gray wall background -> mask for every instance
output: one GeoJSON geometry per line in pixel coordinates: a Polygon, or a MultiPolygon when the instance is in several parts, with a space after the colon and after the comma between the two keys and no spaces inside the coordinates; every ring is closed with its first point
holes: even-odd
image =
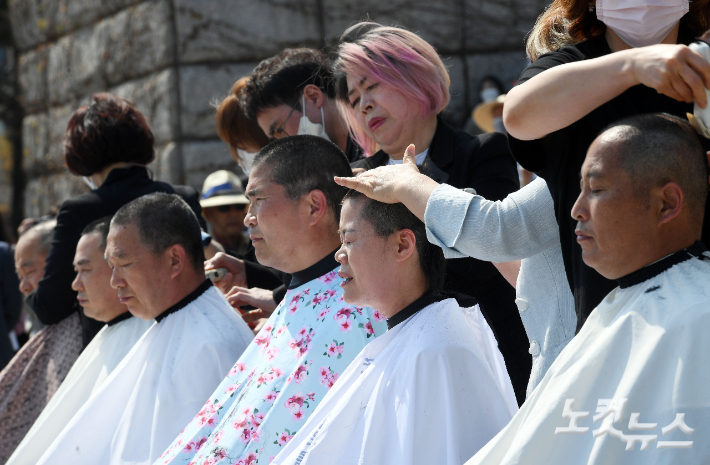
{"type": "Polygon", "coordinates": [[[202,0],[9,0],[9,13],[18,61],[18,81],[25,114],[22,124],[22,168],[26,181],[23,194],[24,216],[39,216],[64,200],[87,190],[79,178],[68,174],[62,160],[62,139],[69,115],[93,93],[106,90],[134,102],[152,125],[156,140],[156,159],[151,167],[157,179],[200,187],[205,177],[216,169],[235,169],[227,146],[217,139],[213,124],[214,111],[210,103],[224,96],[236,79],[249,73],[259,61],[287,47],[308,46],[318,48],[331,47],[347,26],[366,17],[382,23],[397,24],[417,32],[433,45],[445,59],[451,75],[451,101],[444,118],[461,127],[478,101],[477,86],[483,75],[496,74],[508,89],[525,65],[524,38],[548,2],[544,0],[202,0]]]}

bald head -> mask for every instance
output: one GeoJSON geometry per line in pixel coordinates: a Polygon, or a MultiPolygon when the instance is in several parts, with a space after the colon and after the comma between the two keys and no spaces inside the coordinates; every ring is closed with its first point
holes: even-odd
{"type": "Polygon", "coordinates": [[[618,167],[628,175],[637,194],[644,197],[653,189],[671,182],[677,183],[684,192],[684,207],[688,209],[691,219],[696,227],[701,229],[708,190],[708,166],[707,157],[696,132],[687,121],[668,114],[645,114],[622,119],[608,126],[597,139],[600,149],[616,155],[618,167]]]}
{"type": "Polygon", "coordinates": [[[670,254],[688,247],[701,238],[703,217],[708,188],[708,164],[698,137],[688,123],[671,116],[656,114],[636,116],[616,122],[600,134],[590,147],[581,170],[581,192],[570,214],[577,222],[576,233],[584,262],[608,279],[618,279],[670,254]]]}

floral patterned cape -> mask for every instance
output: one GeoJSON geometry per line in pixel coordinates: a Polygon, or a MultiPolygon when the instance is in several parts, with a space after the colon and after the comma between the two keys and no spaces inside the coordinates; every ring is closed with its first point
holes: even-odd
{"type": "Polygon", "coordinates": [[[342,300],[341,279],[334,270],[320,277],[288,291],[281,303],[226,377],[197,415],[155,463],[160,464],[230,464],[248,465],[269,463],[292,438],[345,369],[369,342],[386,331],[385,319],[376,310],[349,306],[342,300]]]}

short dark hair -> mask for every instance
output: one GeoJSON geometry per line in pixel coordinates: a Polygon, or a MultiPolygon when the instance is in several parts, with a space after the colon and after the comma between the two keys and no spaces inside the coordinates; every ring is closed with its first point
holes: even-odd
{"type": "Polygon", "coordinates": [[[300,95],[305,87],[311,84],[317,86],[325,95],[331,99],[335,97],[335,92],[327,56],[318,50],[306,48],[286,49],[274,56],[263,60],[254,70],[239,97],[243,108],[248,118],[254,121],[262,110],[282,105],[295,106],[300,112],[300,95]]]}
{"type": "Polygon", "coordinates": [[[110,216],[106,216],[90,223],[85,227],[81,233],[81,236],[85,236],[94,233],[99,233],[101,236],[101,241],[99,245],[99,249],[103,251],[105,250],[112,217],[110,216]]]}
{"type": "Polygon", "coordinates": [[[128,101],[107,93],[99,93],[91,96],[92,104],[78,108],[70,119],[64,136],[64,156],[68,169],[75,175],[89,176],[102,170],[106,167],[117,162],[136,163],[146,165],[154,160],[154,136],[144,116],[128,101]]]}
{"type": "Polygon", "coordinates": [[[348,189],[340,186],[334,182],[334,176],[347,177],[352,176],[352,170],[344,153],[333,143],[320,137],[312,135],[296,135],[271,142],[258,153],[253,162],[252,172],[263,165],[271,168],[270,177],[271,181],[284,187],[288,198],[295,200],[314,190],[319,190],[323,192],[329,205],[334,213],[334,218],[337,224],[340,217],[341,202],[348,189]]]}
{"type": "Polygon", "coordinates": [[[709,169],[706,155],[697,133],[687,121],[669,114],[655,113],[630,116],[617,121],[606,127],[603,132],[620,127],[618,141],[615,146],[619,165],[632,180],[636,192],[644,194],[653,188],[672,182],[678,183],[683,190],[686,204],[696,222],[702,223],[708,191],[708,179],[709,169]]]}
{"type": "Polygon", "coordinates": [[[443,288],[446,262],[441,248],[432,244],[428,241],[424,223],[405,207],[402,203],[388,204],[376,201],[355,190],[349,190],[343,201],[363,202],[360,217],[372,225],[375,232],[379,237],[388,237],[399,230],[408,229],[414,233],[419,263],[430,291],[438,292],[443,288]]]}
{"type": "Polygon", "coordinates": [[[126,226],[133,223],[137,226],[141,243],[149,249],[152,253],[157,255],[162,253],[173,245],[178,244],[182,245],[190,262],[196,271],[204,270],[204,252],[202,244],[200,226],[197,218],[187,203],[177,194],[153,193],[138,198],[120,208],[111,220],[111,226],[126,226]]]}

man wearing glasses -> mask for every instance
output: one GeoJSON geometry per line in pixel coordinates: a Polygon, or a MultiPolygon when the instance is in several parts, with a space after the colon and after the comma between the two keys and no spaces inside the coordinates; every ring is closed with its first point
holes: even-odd
{"type": "Polygon", "coordinates": [[[245,195],[241,182],[235,174],[225,170],[219,170],[209,175],[204,181],[200,203],[202,207],[202,213],[209,225],[210,233],[216,242],[220,243],[230,253],[241,256],[249,249],[249,240],[245,232],[244,219],[249,201],[245,195]]]}

